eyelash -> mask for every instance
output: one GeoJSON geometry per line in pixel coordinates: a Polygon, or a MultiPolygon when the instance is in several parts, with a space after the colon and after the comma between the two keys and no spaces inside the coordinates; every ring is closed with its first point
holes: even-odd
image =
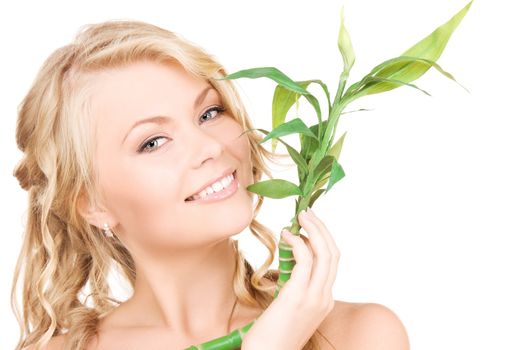
{"type": "MultiPolygon", "coordinates": [[[[154,152],[158,147],[154,148],[151,150],[145,150],[148,144],[161,138],[167,138],[163,136],[158,136],[150,139],[144,142],[139,148],[138,153],[145,153],[143,152],[149,153],[154,152]]],[[[221,114],[225,112],[226,110],[224,107],[220,106],[216,106],[206,110],[206,111],[201,117],[212,111],[216,111],[218,112],[216,117],[210,119],[208,120],[212,120],[218,118],[221,114]]]]}

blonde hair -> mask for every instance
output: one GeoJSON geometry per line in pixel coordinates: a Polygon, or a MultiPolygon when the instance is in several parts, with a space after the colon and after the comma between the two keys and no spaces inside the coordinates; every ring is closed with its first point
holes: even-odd
{"type": "MultiPolygon", "coordinates": [[[[29,204],[23,242],[15,270],[11,294],[12,306],[20,326],[20,336],[16,349],[20,350],[31,345],[40,350],[53,336],[68,333],[65,349],[83,349],[97,332],[98,320],[122,303],[110,297],[107,276],[112,263],[123,273],[130,285],[134,287],[136,269],[131,254],[116,237],[109,239],[100,234],[100,229],[87,223],[79,213],[78,204],[84,194],[91,200],[96,192],[96,174],[91,156],[94,148],[87,130],[92,130],[89,121],[89,88],[85,73],[120,66],[140,60],[150,60],[161,63],[177,62],[193,75],[207,79],[219,92],[226,107],[245,130],[253,128],[232,80],[213,80],[228,74],[223,66],[201,48],[172,32],[141,21],[116,20],[83,26],[72,43],[56,50],[46,59],[27,94],[19,105],[16,133],[17,146],[25,154],[13,172],[23,189],[29,192],[29,204]],[[93,307],[89,307],[79,300],[79,292],[87,284],[90,288],[93,307]],[[22,302],[23,312],[21,316],[15,292],[23,271],[22,302]]],[[[263,202],[263,197],[259,196],[249,230],[268,249],[268,257],[255,272],[240,250],[236,249],[237,254],[234,284],[235,293],[241,303],[265,309],[272,301],[278,271],[268,269],[273,260],[277,243],[272,231],[255,219],[263,202]],[[271,285],[262,285],[263,277],[272,280],[271,285]]],[[[250,145],[254,180],[259,182],[263,173],[272,178],[264,158],[273,162],[284,155],[270,152],[257,143],[263,138],[255,132],[247,132],[250,145]]],[[[316,331],[303,349],[319,349],[316,331]]]]}

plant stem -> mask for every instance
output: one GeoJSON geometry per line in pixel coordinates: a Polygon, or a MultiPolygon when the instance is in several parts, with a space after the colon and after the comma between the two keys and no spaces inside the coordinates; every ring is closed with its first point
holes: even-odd
{"type": "Polygon", "coordinates": [[[183,350],[232,350],[240,348],[242,343],[242,338],[254,324],[255,320],[242,327],[236,329],[227,335],[215,339],[198,345],[188,347],[183,350]]]}
{"type": "Polygon", "coordinates": [[[336,95],[332,104],[332,106],[337,104],[338,103],[340,99],[346,84],[347,78],[349,74],[349,72],[347,72],[343,70],[343,71],[340,76],[338,87],[336,94],[336,95]]]}

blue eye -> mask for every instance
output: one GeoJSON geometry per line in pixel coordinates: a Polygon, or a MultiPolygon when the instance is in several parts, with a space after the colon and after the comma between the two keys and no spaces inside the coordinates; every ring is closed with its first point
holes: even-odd
{"type": "MultiPolygon", "coordinates": [[[[215,106],[207,110],[201,117],[204,116],[213,111],[217,112],[217,115],[226,111],[227,110],[223,107],[219,106],[215,106]]],[[[213,119],[216,117],[211,117],[207,120],[211,119],[213,119]]]]}
{"type": "Polygon", "coordinates": [[[159,146],[155,147],[150,147],[148,146],[152,145],[156,144],[158,139],[166,139],[166,137],[160,136],[147,140],[139,149],[139,153],[148,152],[153,152],[159,146]]]}
{"type": "MultiPolygon", "coordinates": [[[[154,146],[157,144],[157,140],[160,139],[167,139],[167,137],[162,136],[158,136],[145,141],[139,148],[138,153],[142,153],[147,152],[149,153],[154,151],[160,147],[161,146],[154,146]]],[[[201,117],[201,118],[207,115],[210,115],[211,112],[217,112],[216,116],[213,117],[209,116],[205,121],[211,120],[214,119],[220,114],[226,111],[225,107],[220,106],[216,106],[207,110],[201,117]]]]}

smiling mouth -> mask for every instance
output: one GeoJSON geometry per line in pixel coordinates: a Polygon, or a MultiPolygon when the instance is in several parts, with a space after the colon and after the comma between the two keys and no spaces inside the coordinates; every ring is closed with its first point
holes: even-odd
{"type": "Polygon", "coordinates": [[[237,170],[234,170],[232,173],[233,179],[227,187],[220,190],[220,191],[212,193],[203,198],[201,196],[200,198],[198,194],[195,194],[185,199],[185,202],[198,201],[202,200],[206,200],[209,195],[211,197],[207,199],[209,199],[217,193],[221,193],[228,190],[232,185],[232,183],[236,181],[237,179],[237,170]],[[193,197],[196,196],[197,196],[197,198],[193,197]]]}

